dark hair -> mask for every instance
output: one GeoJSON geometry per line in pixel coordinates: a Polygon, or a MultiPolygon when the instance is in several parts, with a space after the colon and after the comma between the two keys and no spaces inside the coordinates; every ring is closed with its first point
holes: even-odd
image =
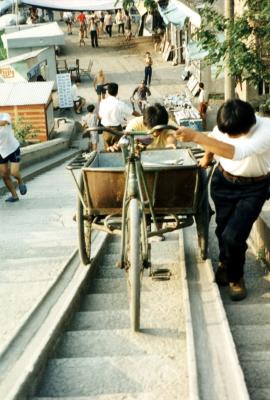
{"type": "Polygon", "coordinates": [[[109,83],[107,86],[108,94],[114,96],[116,96],[118,93],[118,84],[114,83],[109,83]]]}
{"type": "Polygon", "coordinates": [[[202,82],[199,83],[199,88],[203,89],[204,87],[204,83],[202,82]]]}
{"type": "Polygon", "coordinates": [[[159,103],[154,103],[156,104],[146,107],[143,113],[143,122],[146,126],[148,128],[153,128],[154,126],[161,125],[166,125],[168,124],[168,120],[169,118],[168,113],[165,107],[159,103]]]}
{"type": "Polygon", "coordinates": [[[251,127],[256,123],[256,119],[254,110],[250,104],[241,100],[238,99],[234,100],[229,100],[224,103],[219,109],[217,115],[217,124],[219,129],[222,133],[226,133],[230,135],[235,135],[248,133],[251,127]]]}
{"type": "Polygon", "coordinates": [[[89,112],[93,112],[95,108],[95,105],[93,104],[91,104],[87,106],[87,111],[89,112]]]}

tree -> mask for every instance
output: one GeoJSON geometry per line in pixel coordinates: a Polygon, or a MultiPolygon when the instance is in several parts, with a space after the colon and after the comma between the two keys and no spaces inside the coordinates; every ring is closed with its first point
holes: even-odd
{"type": "Polygon", "coordinates": [[[270,4],[269,0],[247,0],[243,1],[243,13],[240,15],[235,15],[234,19],[224,17],[212,7],[216,0],[205,0],[206,5],[201,11],[202,22],[200,28],[195,32],[202,49],[209,51],[206,60],[209,64],[217,64],[219,67],[219,71],[223,70],[223,66],[226,65],[230,75],[234,77],[236,82],[242,84],[245,80],[257,87],[261,80],[270,81],[270,4]],[[221,35],[227,32],[226,36],[221,39],[221,35]]]}

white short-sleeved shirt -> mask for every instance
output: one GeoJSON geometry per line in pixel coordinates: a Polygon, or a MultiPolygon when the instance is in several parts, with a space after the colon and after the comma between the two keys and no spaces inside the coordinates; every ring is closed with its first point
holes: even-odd
{"type": "Polygon", "coordinates": [[[73,84],[71,88],[71,95],[73,102],[78,101],[80,98],[77,86],[75,85],[77,84],[73,84]]]}
{"type": "Polygon", "coordinates": [[[101,100],[100,105],[99,111],[99,115],[101,119],[102,126],[117,126],[125,124],[125,121],[127,117],[132,115],[133,111],[132,107],[128,105],[122,101],[113,96],[109,96],[105,99],[101,100]]]}
{"type": "MultiPolygon", "coordinates": [[[[86,124],[88,128],[95,127],[97,126],[97,117],[96,113],[88,113],[88,114],[82,117],[82,125],[84,125],[86,124]]],[[[90,136],[92,143],[98,143],[98,131],[91,131],[90,134],[90,136]]]]}
{"type": "Polygon", "coordinates": [[[201,89],[199,95],[199,101],[200,103],[207,102],[208,102],[208,93],[203,89],[201,89]]]}
{"type": "Polygon", "coordinates": [[[234,156],[232,160],[223,157],[215,156],[219,161],[224,170],[236,176],[251,177],[256,177],[266,175],[270,170],[270,118],[256,117],[256,123],[250,130],[248,134],[235,138],[229,137],[228,135],[220,132],[216,126],[213,131],[209,136],[226,143],[233,145],[235,148],[234,156]]]}
{"type": "Polygon", "coordinates": [[[10,115],[6,113],[2,113],[1,115],[0,113],[0,120],[8,122],[9,123],[4,126],[0,126],[0,154],[2,158],[5,158],[16,150],[19,146],[19,141],[15,138],[11,123],[11,119],[10,115]]]}

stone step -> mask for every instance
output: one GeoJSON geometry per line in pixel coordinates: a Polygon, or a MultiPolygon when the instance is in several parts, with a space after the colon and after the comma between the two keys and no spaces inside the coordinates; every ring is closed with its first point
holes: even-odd
{"type": "Polygon", "coordinates": [[[240,309],[231,304],[227,306],[229,322],[233,325],[243,326],[250,325],[263,325],[270,324],[270,303],[266,304],[247,304],[240,309]]]}
{"type": "Polygon", "coordinates": [[[156,391],[165,393],[167,398],[183,399],[187,398],[187,388],[183,380],[187,372],[182,362],[181,357],[171,358],[171,354],[159,356],[157,355],[135,357],[131,356],[127,357],[107,357],[83,358],[61,359],[54,359],[49,362],[44,376],[45,380],[36,396],[49,396],[62,397],[99,395],[106,394],[135,393],[156,391]]]}
{"type": "MultiPolygon", "coordinates": [[[[141,329],[158,328],[162,327],[175,329],[179,327],[179,323],[184,319],[184,313],[180,306],[176,301],[170,305],[169,297],[166,302],[161,303],[157,301],[152,305],[141,296],[141,308],[140,323],[141,329]]],[[[70,330],[95,330],[102,329],[106,330],[113,329],[125,329],[130,327],[129,314],[129,304],[128,309],[124,310],[87,311],[79,312],[76,313],[70,325],[70,330]]]]}
{"type": "Polygon", "coordinates": [[[126,310],[129,308],[128,301],[128,296],[127,292],[123,293],[100,293],[90,294],[85,297],[81,306],[81,311],[87,311],[116,310],[126,310]]]}
{"type": "MultiPolygon", "coordinates": [[[[242,361],[241,364],[245,378],[247,382],[251,382],[249,388],[252,388],[251,384],[253,383],[254,390],[255,389],[263,389],[268,391],[269,394],[270,388],[270,361],[257,361],[250,360],[246,361],[242,361]]],[[[257,398],[253,397],[251,398],[253,398],[257,400],[257,398]]]]}
{"type": "Polygon", "coordinates": [[[250,351],[265,351],[269,350],[270,346],[270,334],[269,336],[270,329],[270,325],[254,325],[250,326],[233,326],[231,327],[234,340],[236,344],[241,352],[250,351]]]}
{"type": "Polygon", "coordinates": [[[136,356],[136,357],[155,354],[162,355],[169,355],[173,359],[177,357],[181,351],[185,351],[185,337],[176,329],[149,329],[141,332],[135,335],[128,329],[117,329],[110,331],[106,330],[96,331],[89,331],[65,332],[56,353],[56,358],[104,357],[127,356],[136,356]]]}

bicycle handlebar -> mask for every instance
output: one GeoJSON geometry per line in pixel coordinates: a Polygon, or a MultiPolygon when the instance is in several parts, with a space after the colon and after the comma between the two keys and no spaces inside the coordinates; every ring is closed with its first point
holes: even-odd
{"type": "Polygon", "coordinates": [[[105,127],[94,127],[88,128],[85,130],[90,131],[97,131],[101,134],[104,131],[108,132],[116,136],[120,137],[124,135],[128,136],[147,135],[152,135],[155,131],[167,129],[170,130],[177,130],[178,128],[177,126],[169,125],[157,125],[150,130],[148,131],[122,131],[114,130],[113,128],[105,127]]]}

